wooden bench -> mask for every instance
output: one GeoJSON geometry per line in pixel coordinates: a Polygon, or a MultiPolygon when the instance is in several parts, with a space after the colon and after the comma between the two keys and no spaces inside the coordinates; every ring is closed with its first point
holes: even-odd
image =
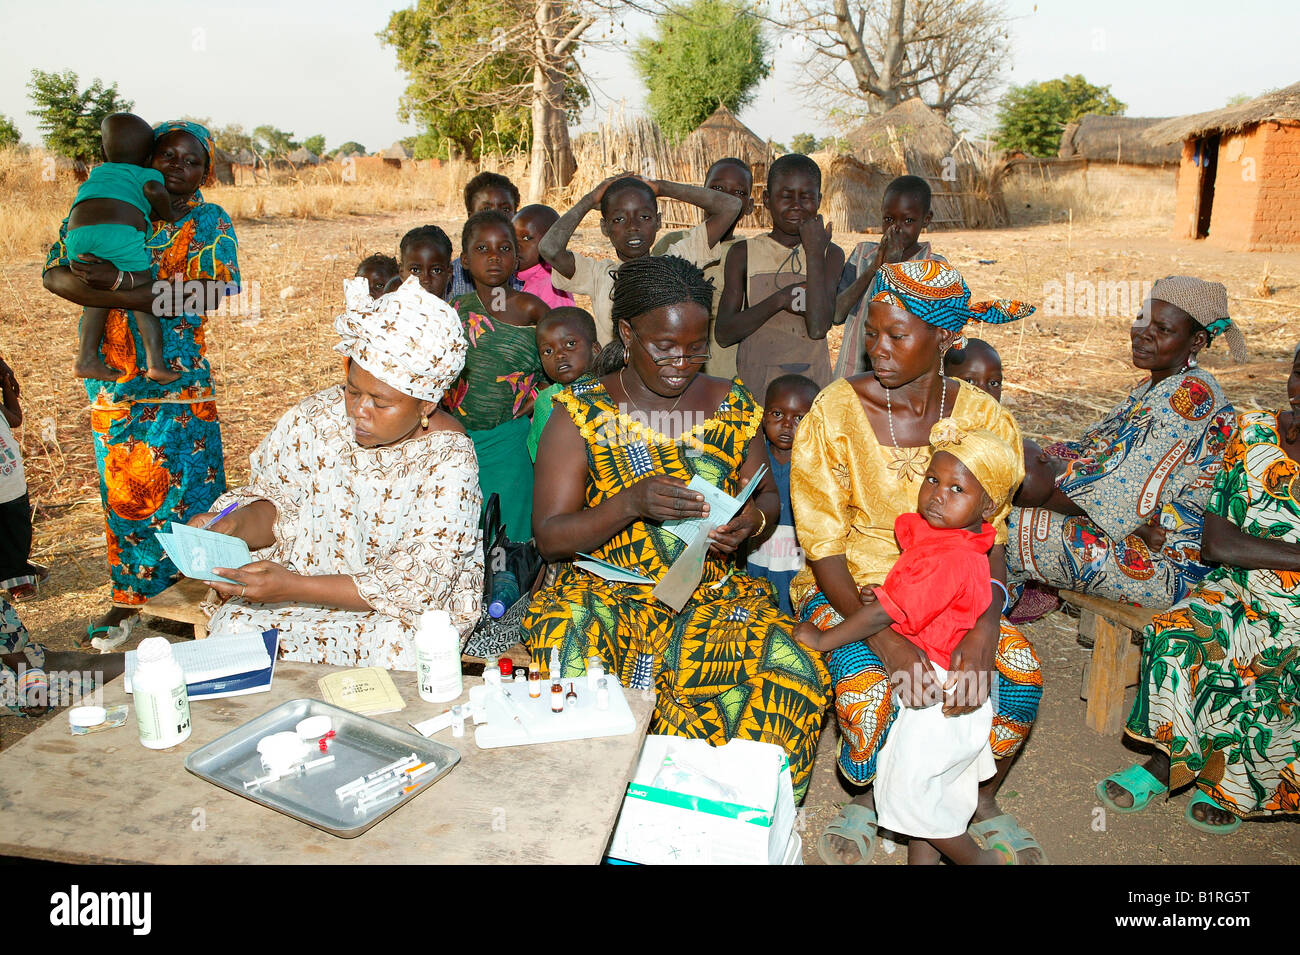
{"type": "Polygon", "coordinates": [[[1058,597],[1080,610],[1079,634],[1093,638],[1094,646],[1091,661],[1085,667],[1080,695],[1087,701],[1086,725],[1099,733],[1112,736],[1120,731],[1125,719],[1124,705],[1126,688],[1136,686],[1141,656],[1141,632],[1160,611],[1125,603],[1121,603],[1087,594],[1061,590],[1058,597]]]}
{"type": "Polygon", "coordinates": [[[162,618],[192,624],[195,631],[195,639],[203,639],[208,636],[207,617],[199,606],[210,587],[206,581],[183,577],[177,583],[147,601],[141,608],[143,613],[162,618]]]}

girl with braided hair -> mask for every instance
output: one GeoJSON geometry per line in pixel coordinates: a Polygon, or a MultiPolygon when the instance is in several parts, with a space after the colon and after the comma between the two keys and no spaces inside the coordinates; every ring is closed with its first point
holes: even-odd
{"type": "MultiPolygon", "coordinates": [[[[767,460],[760,407],[743,384],[699,374],[709,355],[709,315],[714,290],[698,268],[680,257],[646,257],[624,263],[615,279],[612,314],[618,339],[602,353],[602,377],[581,379],[557,394],[538,449],[537,472],[548,476],[535,487],[533,527],[537,546],[547,561],[570,560],[580,551],[657,581],[687,546],[662,525],[668,520],[707,517],[704,497],[687,486],[697,476],[735,496],[767,460]]],[[[538,592],[521,624],[531,650],[544,657],[559,647],[562,678],[580,675],[589,656],[597,655],[624,686],[656,689],[655,731],[721,743],[738,737],[781,745],[789,755],[797,800],[806,793],[827,697],[828,675],[820,659],[792,639],[794,621],[779,610],[770,583],[738,572],[732,561],[742,542],[769,534],[779,521],[779,496],[769,473],[732,521],[714,530],[700,585],[679,613],[656,600],[647,585],[611,582],[566,564],[554,585],[538,592]]]]}

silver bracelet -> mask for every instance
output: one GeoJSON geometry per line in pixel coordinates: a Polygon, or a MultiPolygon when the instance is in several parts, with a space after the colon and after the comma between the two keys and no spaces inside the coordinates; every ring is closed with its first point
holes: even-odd
{"type": "Polygon", "coordinates": [[[1001,589],[1004,595],[1004,601],[1002,607],[1002,612],[1004,613],[1009,609],[1011,602],[1009,592],[1006,586],[996,579],[990,578],[991,584],[1000,589],[1001,589]]]}
{"type": "Polygon", "coordinates": [[[115,291],[119,289],[124,277],[124,271],[119,268],[116,280],[111,289],[115,291]]]}

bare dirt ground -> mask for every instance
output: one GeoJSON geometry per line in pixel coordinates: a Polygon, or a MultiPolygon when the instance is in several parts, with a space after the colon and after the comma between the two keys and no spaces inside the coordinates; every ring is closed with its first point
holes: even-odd
{"type": "MultiPolygon", "coordinates": [[[[977,298],[1004,297],[1042,303],[1051,283],[1152,281],[1166,274],[1192,274],[1225,282],[1253,354],[1249,365],[1232,365],[1220,345],[1203,358],[1239,408],[1282,403],[1287,362],[1300,331],[1300,253],[1228,253],[1207,244],[1169,240],[1167,220],[1115,217],[1087,224],[1058,222],[987,232],[946,232],[930,235],[936,249],[962,271],[977,298]]],[[[340,282],[369,251],[395,251],[399,236],[414,225],[436,220],[458,240],[460,220],[434,209],[418,214],[390,214],[307,221],[283,219],[238,222],[244,280],[259,283],[261,316],[215,320],[208,331],[230,485],[246,478],[248,454],[278,417],[301,397],[334,383],[339,369],[331,321],[342,301],[340,282]]],[[[36,600],[20,605],[21,616],[35,637],[55,649],[67,649],[108,600],[102,521],[82,384],[71,376],[77,309],[42,290],[40,257],[8,260],[0,281],[0,351],[22,382],[26,423],[21,432],[32,498],[38,508],[33,558],[51,566],[52,576],[36,600]]],[[[1300,861],[1300,825],[1288,820],[1247,824],[1232,837],[1204,836],[1181,819],[1186,795],[1137,815],[1106,818],[1104,831],[1096,831],[1094,781],[1135,759],[1118,739],[1101,738],[1085,727],[1078,691],[1087,651],[1074,643],[1074,620],[1057,612],[1027,629],[1042,658],[1046,686],[1040,720],[1005,788],[1003,805],[1039,837],[1053,863],[1263,863],[1300,861]]],[[[999,349],[1005,364],[1005,401],[1031,438],[1076,435],[1116,403],[1140,378],[1128,361],[1127,334],[1132,308],[1108,315],[1041,313],[1018,325],[976,331],[999,349]]],[[[804,815],[805,860],[817,861],[812,844],[846,797],[834,771],[835,730],[827,728],[804,815]]],[[[0,719],[0,748],[32,729],[38,721],[0,719]]],[[[575,247],[608,254],[593,219],[575,238],[575,247]]],[[[878,853],[878,864],[901,862],[901,853],[878,853]]],[[[835,236],[847,252],[863,236],[835,236]]],[[[130,644],[155,630],[141,626],[130,644]]]]}

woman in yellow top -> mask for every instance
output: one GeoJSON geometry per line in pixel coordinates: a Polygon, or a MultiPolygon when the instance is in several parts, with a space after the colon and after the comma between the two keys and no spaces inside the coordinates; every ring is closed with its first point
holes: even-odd
{"type": "MultiPolygon", "coordinates": [[[[863,607],[901,554],[892,529],[898,515],[915,510],[930,454],[929,431],[940,418],[951,417],[963,429],[987,429],[1019,451],[1024,445],[1014,418],[986,393],[942,374],[942,356],[970,319],[1000,324],[1032,314],[1033,308],[1014,302],[969,303],[970,293],[961,275],[945,263],[921,260],[882,265],[872,286],[863,338],[874,371],[835,381],[819,395],[800,427],[792,454],[791,493],[798,537],[808,564],[790,586],[796,617],[824,631],[863,607]]],[[[1036,715],[1042,687],[1038,661],[1027,639],[999,617],[1004,604],[1006,520],[1006,505],[992,518],[998,541],[990,553],[991,603],[951,656],[950,674],[973,677],[971,690],[945,706],[954,715],[972,711],[987,699],[996,672],[995,715],[991,743],[1000,768],[983,786],[971,834],[985,846],[995,839],[1013,848],[1020,863],[1046,861],[1036,841],[996,805],[995,794],[1036,715]]],[[[842,740],[838,766],[850,783],[866,788],[875,778],[877,755],[897,710],[890,691],[891,675],[919,674],[906,688],[918,698],[934,692],[933,675],[916,646],[888,628],[869,638],[832,651],[828,658],[842,740]]],[[[867,862],[876,843],[874,803],[869,791],[855,798],[819,839],[819,853],[830,863],[867,862]]]]}
{"type": "MultiPolygon", "coordinates": [[[[668,521],[708,517],[704,495],[688,485],[694,477],[735,496],[767,460],[760,407],[738,378],[729,382],[698,373],[709,356],[709,308],[714,290],[697,267],[677,256],[645,256],[625,262],[615,277],[612,314],[619,338],[608,348],[608,375],[581,379],[557,394],[538,452],[533,515],[536,544],[547,561],[568,561],[582,551],[657,583],[688,547],[668,521]]],[[[656,690],[654,732],[722,743],[738,737],[783,746],[789,758],[796,800],[802,800],[809,782],[829,686],[822,659],[793,640],[794,620],[779,610],[771,584],[735,571],[733,556],[745,539],[758,538],[778,521],[780,500],[770,473],[730,521],[713,529],[698,585],[679,611],[658,600],[645,583],[613,581],[566,563],[554,585],[537,593],[520,626],[532,652],[544,660],[557,648],[562,678],[580,676],[588,658],[596,655],[624,686],[656,690]]]]}

